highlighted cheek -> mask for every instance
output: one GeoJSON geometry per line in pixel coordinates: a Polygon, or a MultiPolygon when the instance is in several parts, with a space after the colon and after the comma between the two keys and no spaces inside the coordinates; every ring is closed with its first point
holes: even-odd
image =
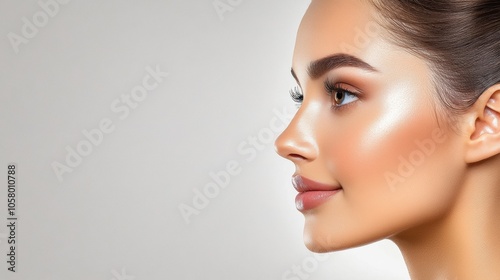
{"type": "Polygon", "coordinates": [[[415,141],[432,137],[432,130],[436,123],[434,119],[432,108],[425,106],[422,98],[418,98],[403,88],[394,87],[393,91],[386,91],[386,95],[378,101],[378,105],[375,101],[366,105],[367,109],[359,113],[360,117],[356,119],[356,128],[343,135],[343,148],[335,151],[341,161],[336,163],[339,174],[345,178],[345,182],[355,185],[374,185],[386,187],[387,183],[383,176],[388,172],[393,172],[397,174],[401,158],[406,158],[414,152],[417,147],[415,141]]]}

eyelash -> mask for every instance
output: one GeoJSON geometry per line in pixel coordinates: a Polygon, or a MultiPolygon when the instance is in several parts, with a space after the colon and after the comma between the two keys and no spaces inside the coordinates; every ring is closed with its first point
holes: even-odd
{"type": "MultiPolygon", "coordinates": [[[[342,92],[346,95],[349,95],[359,99],[359,94],[347,89],[340,83],[335,83],[329,80],[324,81],[324,86],[327,93],[331,98],[335,98],[334,94],[342,92]]],[[[298,86],[294,86],[289,92],[292,99],[296,104],[297,102],[297,107],[299,107],[303,100],[303,95],[300,88],[298,86]]],[[[330,109],[337,110],[341,110],[347,108],[347,106],[354,102],[354,100],[344,105],[338,105],[332,104],[330,109]]]]}
{"type": "Polygon", "coordinates": [[[297,103],[297,106],[301,104],[303,100],[303,95],[300,88],[298,86],[294,86],[290,91],[289,90],[290,96],[295,103],[297,103]]]}

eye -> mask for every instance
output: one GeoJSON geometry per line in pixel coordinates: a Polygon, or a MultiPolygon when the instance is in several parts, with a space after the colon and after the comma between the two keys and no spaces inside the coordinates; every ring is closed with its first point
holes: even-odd
{"type": "Polygon", "coordinates": [[[354,92],[354,90],[347,89],[346,86],[341,83],[338,83],[334,84],[329,81],[325,81],[325,88],[331,97],[332,101],[333,102],[332,107],[337,108],[341,107],[358,100],[359,99],[358,95],[359,94],[354,92]]]}
{"type": "Polygon", "coordinates": [[[289,92],[292,99],[298,106],[302,103],[303,99],[303,95],[301,90],[298,86],[294,86],[289,92]]]}

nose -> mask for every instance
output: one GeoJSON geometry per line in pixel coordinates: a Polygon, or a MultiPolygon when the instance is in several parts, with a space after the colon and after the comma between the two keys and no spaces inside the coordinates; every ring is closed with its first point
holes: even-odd
{"type": "Polygon", "coordinates": [[[296,114],[288,126],[278,137],[275,142],[275,150],[280,156],[289,160],[297,164],[301,162],[306,162],[313,161],[318,156],[318,149],[314,135],[315,126],[314,123],[314,117],[307,113],[303,103],[303,105],[296,114]]]}

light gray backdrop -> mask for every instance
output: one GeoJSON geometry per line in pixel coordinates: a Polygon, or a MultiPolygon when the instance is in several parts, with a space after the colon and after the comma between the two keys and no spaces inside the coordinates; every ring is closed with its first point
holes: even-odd
{"type": "Polygon", "coordinates": [[[316,256],[304,247],[302,239],[303,216],[294,208],[295,192],[289,183],[294,166],[274,153],[273,141],[295,110],[287,92],[294,83],[289,73],[296,30],[309,1],[226,0],[60,1],[51,0],[29,1],[0,0],[0,7],[0,174],[0,264],[0,279],[55,280],[249,279],[385,279],[409,279],[401,255],[393,244],[386,241],[360,248],[316,256]],[[16,184],[15,273],[8,271],[11,233],[8,228],[7,167],[9,163],[17,163],[16,184]]]}

